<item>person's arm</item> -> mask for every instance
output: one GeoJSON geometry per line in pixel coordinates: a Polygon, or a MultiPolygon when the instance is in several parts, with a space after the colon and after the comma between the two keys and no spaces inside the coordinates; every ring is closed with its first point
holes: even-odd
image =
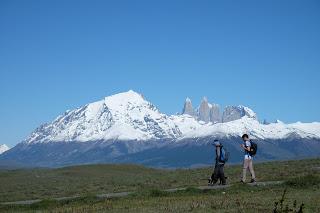
{"type": "Polygon", "coordinates": [[[216,155],[217,159],[220,159],[221,148],[219,147],[217,147],[216,151],[217,157],[216,155]]]}
{"type": "Polygon", "coordinates": [[[245,147],[244,143],[243,145],[242,143],[241,146],[244,150],[249,151],[250,151],[250,147],[245,147]]]}

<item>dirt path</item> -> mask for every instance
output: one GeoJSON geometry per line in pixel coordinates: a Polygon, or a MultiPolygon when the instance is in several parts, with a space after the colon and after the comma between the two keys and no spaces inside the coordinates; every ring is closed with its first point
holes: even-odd
{"type": "MultiPolygon", "coordinates": [[[[95,196],[98,198],[107,198],[124,197],[134,193],[135,192],[119,192],[117,193],[113,193],[99,194],[95,196]]],[[[2,202],[1,205],[29,205],[43,201],[40,199],[35,199],[33,200],[14,201],[10,202],[2,202]]],[[[247,183],[247,185],[252,186],[257,186],[276,185],[281,184],[284,182],[282,181],[267,181],[265,182],[247,183]]],[[[226,188],[232,186],[231,184],[229,185],[221,185],[207,186],[203,186],[195,187],[196,189],[205,190],[210,190],[221,189],[226,188]]],[[[68,197],[64,197],[54,198],[52,200],[60,201],[76,199],[82,197],[80,196],[72,196],[68,197]]],[[[172,192],[183,191],[187,189],[187,187],[184,187],[180,188],[175,188],[163,190],[166,192],[172,192]]]]}

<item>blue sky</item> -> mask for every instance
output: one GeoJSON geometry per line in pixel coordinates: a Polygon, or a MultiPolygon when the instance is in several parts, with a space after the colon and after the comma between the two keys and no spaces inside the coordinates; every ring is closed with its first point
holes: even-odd
{"type": "Polygon", "coordinates": [[[113,1],[33,0],[27,1],[1,0],[0,8],[0,142],[12,146],[24,139],[31,131],[42,123],[50,121],[67,109],[71,109],[116,93],[132,89],[141,93],[163,112],[170,114],[181,111],[184,100],[188,95],[197,106],[203,96],[207,96],[210,102],[218,103],[222,106],[244,104],[255,110],[261,119],[266,118],[270,121],[277,119],[287,122],[302,121],[320,121],[320,83],[320,2],[316,0],[302,1],[298,0],[224,1],[199,1],[177,0],[145,1],[117,0],[113,1]]]}

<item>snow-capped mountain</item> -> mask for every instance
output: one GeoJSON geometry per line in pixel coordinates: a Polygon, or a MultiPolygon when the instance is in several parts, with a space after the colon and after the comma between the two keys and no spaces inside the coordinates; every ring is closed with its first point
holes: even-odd
{"type": "Polygon", "coordinates": [[[0,144],[0,155],[5,152],[9,150],[10,149],[6,144],[2,144],[1,146],[0,144]]]}
{"type": "Polygon", "coordinates": [[[100,101],[94,102],[74,110],[68,111],[58,117],[52,122],[41,126],[32,133],[23,143],[39,143],[69,141],[75,141],[84,142],[102,140],[145,140],[169,138],[178,138],[181,134],[180,130],[167,115],[160,113],[158,109],[152,104],[144,99],[142,95],[130,90],[130,91],[107,97],[100,101]]]}
{"type": "Polygon", "coordinates": [[[260,124],[257,120],[257,115],[250,108],[242,106],[227,106],[225,112],[225,120],[231,120],[230,122],[222,123],[203,122],[190,115],[178,115],[168,116],[162,113],[151,103],[144,99],[142,95],[130,90],[130,91],[107,97],[101,100],[67,112],[59,116],[52,122],[40,126],[23,142],[29,144],[36,143],[59,142],[66,142],[75,141],[79,142],[98,141],[121,140],[133,140],[142,141],[162,139],[179,139],[191,137],[201,137],[218,134],[225,135],[237,136],[241,135],[245,132],[250,133],[253,137],[262,139],[269,138],[282,138],[291,133],[296,133],[302,136],[315,137],[319,137],[320,131],[310,132],[309,129],[320,129],[319,123],[308,124],[309,128],[299,129],[300,127],[306,125],[301,123],[288,125],[281,122],[273,124],[265,125],[260,124]]]}
{"type": "Polygon", "coordinates": [[[218,109],[218,105],[209,104],[205,99],[202,103],[201,114],[205,118],[201,119],[193,114],[194,111],[190,99],[186,101],[184,108],[185,114],[168,116],[162,113],[151,103],[140,94],[130,90],[130,91],[110,96],[98,101],[64,113],[51,122],[40,126],[30,136],[10,150],[0,155],[0,165],[14,162],[18,165],[37,166],[59,166],[88,163],[119,162],[141,163],[146,165],[168,167],[190,166],[196,164],[207,164],[212,157],[212,151],[208,145],[213,138],[218,138],[233,152],[234,158],[230,160],[237,163],[241,158],[241,151],[239,147],[241,134],[247,133],[255,140],[260,142],[259,149],[261,153],[257,158],[261,160],[316,156],[320,156],[320,122],[286,124],[282,122],[267,124],[259,123],[256,113],[248,107],[242,106],[231,106],[225,108],[221,122],[211,121],[210,109],[218,109]]]}

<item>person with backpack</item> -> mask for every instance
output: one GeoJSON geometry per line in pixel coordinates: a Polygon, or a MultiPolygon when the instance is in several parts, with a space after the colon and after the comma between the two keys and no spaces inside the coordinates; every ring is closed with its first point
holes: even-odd
{"type": "Polygon", "coordinates": [[[246,134],[245,133],[242,137],[243,142],[244,142],[241,146],[244,150],[244,156],[243,167],[241,183],[245,183],[246,179],[246,171],[249,169],[251,175],[251,179],[250,183],[254,183],[256,182],[255,171],[254,173],[253,162],[253,157],[256,153],[257,149],[257,144],[253,142],[250,140],[248,135],[246,134]]]}
{"type": "Polygon", "coordinates": [[[212,174],[208,184],[210,185],[214,185],[220,178],[220,182],[222,185],[226,185],[226,178],[224,174],[224,166],[228,159],[228,155],[230,155],[226,151],[223,146],[219,141],[220,140],[215,139],[213,145],[215,146],[216,156],[214,172],[212,174]]]}

